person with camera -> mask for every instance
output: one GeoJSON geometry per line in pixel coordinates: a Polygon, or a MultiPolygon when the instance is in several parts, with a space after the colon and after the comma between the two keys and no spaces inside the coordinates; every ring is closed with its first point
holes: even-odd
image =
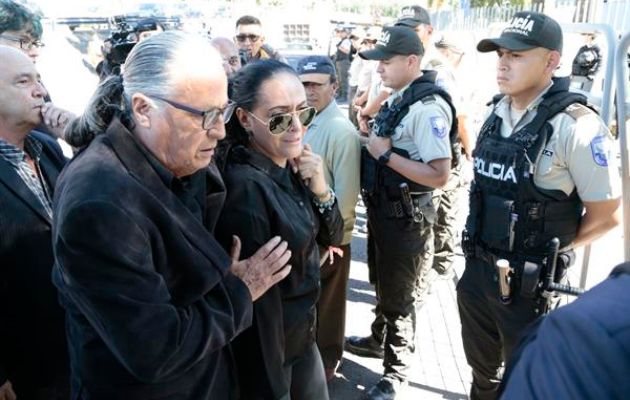
{"type": "Polygon", "coordinates": [[[369,337],[349,337],[345,346],[353,353],[372,356],[384,355],[384,374],[381,380],[367,392],[367,399],[394,399],[405,383],[415,348],[416,294],[416,282],[422,273],[421,268],[430,267],[423,259],[426,255],[429,238],[436,211],[432,202],[432,192],[447,182],[452,159],[451,138],[456,132],[454,121],[455,111],[450,101],[450,96],[435,84],[435,71],[421,71],[420,64],[424,49],[416,33],[407,27],[385,27],[374,49],[358,53],[364,59],[379,60],[378,71],[384,84],[394,90],[377,115],[362,156],[361,187],[368,214],[368,254],[371,282],[376,285],[377,307],[385,321],[384,327],[379,324],[369,337]]]}
{"type": "Polygon", "coordinates": [[[142,19],[134,23],[130,23],[124,16],[115,16],[114,21],[117,25],[117,29],[105,40],[101,49],[104,59],[96,66],[95,70],[101,81],[112,75],[117,75],[121,73],[121,67],[124,63],[131,49],[138,43],[158,33],[165,31],[164,25],[155,17],[150,17],[142,19]]]}
{"type": "Polygon", "coordinates": [[[550,245],[559,240],[558,279],[570,264],[569,251],[591,242],[617,225],[620,217],[620,179],[611,134],[601,119],[587,106],[585,96],[568,92],[570,77],[554,78],[553,74],[560,62],[564,36],[559,24],[547,15],[529,11],[516,13],[498,38],[483,39],[477,46],[479,52],[496,52],[498,57],[496,77],[500,92],[489,106],[487,118],[480,131],[474,153],[474,179],[470,194],[470,210],[462,242],[467,265],[456,289],[465,355],[473,373],[470,399],[496,399],[504,361],[509,360],[520,336],[528,325],[548,309],[547,294],[538,289],[538,283],[548,272],[545,268],[555,262],[556,251],[550,253],[550,245]],[[511,268],[509,285],[498,286],[506,280],[500,266],[511,268]]]}
{"type": "Polygon", "coordinates": [[[265,43],[265,37],[262,30],[262,23],[257,17],[246,15],[239,18],[236,23],[236,29],[235,42],[238,47],[242,65],[246,65],[251,60],[257,60],[272,59],[287,63],[286,59],[278,52],[269,45],[265,43]]]}

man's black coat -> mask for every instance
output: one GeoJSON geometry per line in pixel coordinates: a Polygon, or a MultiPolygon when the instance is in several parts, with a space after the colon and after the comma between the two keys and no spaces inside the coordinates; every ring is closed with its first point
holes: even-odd
{"type": "MultiPolygon", "coordinates": [[[[12,166],[0,156],[0,386],[9,378],[20,398],[28,398],[31,391],[49,385],[56,374],[67,374],[68,364],[63,311],[59,304],[56,290],[51,281],[51,271],[54,261],[51,243],[52,221],[35,195],[22,180],[12,166]]],[[[33,131],[29,136],[43,144],[40,166],[48,186],[53,189],[58,176],[66,161],[57,143],[47,135],[33,131]]]]}
{"type": "Polygon", "coordinates": [[[53,276],[66,310],[72,372],[73,398],[94,399],[227,399],[233,397],[234,384],[229,343],[238,333],[251,324],[251,298],[245,284],[229,272],[230,258],[210,234],[225,196],[223,184],[214,169],[208,169],[206,176],[208,191],[203,225],[164,184],[130,132],[115,120],[106,133],[99,136],[69,164],[60,177],[55,198],[53,240],[56,261],[53,276]]]}

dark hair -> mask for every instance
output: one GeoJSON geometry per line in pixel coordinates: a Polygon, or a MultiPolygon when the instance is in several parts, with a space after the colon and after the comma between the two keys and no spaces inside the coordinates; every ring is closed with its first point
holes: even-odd
{"type": "MultiPolygon", "coordinates": [[[[264,59],[250,62],[236,73],[231,81],[231,100],[235,102],[237,107],[248,111],[252,111],[258,103],[260,93],[260,89],[265,82],[277,75],[282,73],[289,74],[298,78],[296,71],[288,65],[282,62],[271,59],[264,59]]],[[[226,137],[220,144],[217,154],[217,163],[221,169],[225,164],[230,148],[236,145],[247,145],[249,142],[249,135],[241,125],[235,114],[230,120],[226,126],[226,137]]]]}
{"type": "Polygon", "coordinates": [[[240,17],[236,22],[236,27],[240,26],[241,25],[258,25],[262,26],[261,21],[257,18],[253,16],[247,15],[240,17]]]}
{"type": "Polygon", "coordinates": [[[24,29],[35,39],[40,39],[42,35],[41,15],[38,13],[27,9],[26,7],[11,0],[0,0],[0,33],[7,31],[18,31],[24,29]]]}

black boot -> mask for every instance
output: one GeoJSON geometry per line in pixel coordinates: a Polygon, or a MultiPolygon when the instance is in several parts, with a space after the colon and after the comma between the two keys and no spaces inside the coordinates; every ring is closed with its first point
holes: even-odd
{"type": "Polygon", "coordinates": [[[383,344],[376,341],[372,336],[364,337],[354,336],[346,338],[345,345],[344,349],[348,351],[353,354],[364,357],[381,358],[381,360],[384,356],[383,344]]]}
{"type": "Polygon", "coordinates": [[[394,400],[397,394],[399,394],[405,384],[406,383],[394,378],[392,379],[387,377],[383,377],[378,383],[368,390],[364,398],[366,400],[394,400]]]}

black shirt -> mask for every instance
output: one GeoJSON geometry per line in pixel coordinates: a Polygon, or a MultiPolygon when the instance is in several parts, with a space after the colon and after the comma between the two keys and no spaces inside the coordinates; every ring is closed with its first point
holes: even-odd
{"type": "Polygon", "coordinates": [[[206,170],[202,169],[186,177],[178,178],[170,171],[138,140],[134,136],[134,140],[149,163],[166,187],[170,189],[176,196],[195,217],[198,221],[202,222],[205,214],[205,194],[207,189],[205,175],[206,177],[206,170]]]}
{"type": "Polygon", "coordinates": [[[324,247],[341,244],[343,233],[343,221],[336,203],[332,209],[321,214],[313,207],[312,194],[299,177],[288,168],[281,168],[264,155],[241,146],[231,149],[224,177],[227,190],[227,198],[217,226],[217,238],[229,250],[232,235],[238,235],[243,243],[241,258],[247,258],[274,236],[280,236],[288,242],[292,255],[289,263],[292,267],[291,274],[254,303],[254,325],[234,340],[234,346],[241,387],[244,391],[277,398],[288,392],[288,378],[283,376],[283,366],[304,353],[314,343],[315,305],[319,296],[320,280],[318,243],[324,247]]]}

